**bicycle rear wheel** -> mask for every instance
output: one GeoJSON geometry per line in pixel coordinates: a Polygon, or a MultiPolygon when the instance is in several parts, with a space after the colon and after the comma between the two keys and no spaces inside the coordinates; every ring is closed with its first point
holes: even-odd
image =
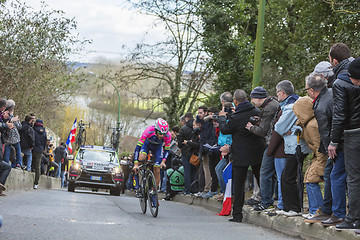
{"type": "Polygon", "coordinates": [[[153,217],[157,217],[158,213],[159,202],[158,201],[158,194],[156,186],[155,178],[152,171],[148,170],[147,173],[147,180],[146,178],[147,184],[147,198],[149,206],[150,211],[153,217]]]}
{"type": "Polygon", "coordinates": [[[146,179],[144,178],[141,180],[139,177],[139,182],[140,180],[142,181],[139,185],[139,189],[141,196],[142,197],[139,197],[140,206],[143,213],[145,214],[146,213],[147,205],[147,201],[146,203],[147,198],[146,191],[146,179]]]}
{"type": "Polygon", "coordinates": [[[84,128],[83,134],[83,138],[82,145],[85,145],[86,143],[86,131],[84,128]]]}

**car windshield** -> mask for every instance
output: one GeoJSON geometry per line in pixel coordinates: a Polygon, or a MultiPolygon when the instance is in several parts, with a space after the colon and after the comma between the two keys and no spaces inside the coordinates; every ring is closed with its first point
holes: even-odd
{"type": "Polygon", "coordinates": [[[95,160],[103,162],[107,162],[118,163],[118,160],[116,154],[113,152],[102,151],[84,150],[80,150],[80,151],[77,158],[83,160],[95,160]]]}

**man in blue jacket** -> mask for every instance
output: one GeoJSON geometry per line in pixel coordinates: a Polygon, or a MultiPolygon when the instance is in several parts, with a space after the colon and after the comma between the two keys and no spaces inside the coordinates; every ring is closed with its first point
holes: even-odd
{"type": "Polygon", "coordinates": [[[282,113],[279,119],[275,125],[274,131],[284,138],[284,150],[287,157],[281,178],[281,193],[283,200],[283,208],[285,212],[282,212],[287,216],[294,216],[301,215],[300,197],[299,192],[299,187],[301,183],[297,182],[297,172],[298,162],[302,162],[311,151],[303,139],[300,139],[301,152],[301,156],[296,156],[297,138],[296,130],[303,130],[295,124],[297,119],[297,118],[292,109],[295,102],[299,97],[294,92],[293,84],[287,80],[283,80],[277,84],[276,89],[278,100],[279,100],[282,113]]]}

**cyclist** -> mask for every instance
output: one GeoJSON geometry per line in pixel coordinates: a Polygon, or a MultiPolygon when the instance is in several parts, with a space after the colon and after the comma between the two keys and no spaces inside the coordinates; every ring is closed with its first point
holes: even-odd
{"type": "Polygon", "coordinates": [[[160,168],[166,167],[165,163],[168,156],[170,147],[171,139],[171,135],[169,132],[169,126],[167,122],[162,118],[158,118],[155,122],[155,124],[150,126],[146,128],[138,142],[134,154],[134,162],[133,171],[138,174],[139,168],[139,161],[146,161],[150,149],[153,155],[155,155],[156,159],[153,170],[155,178],[156,186],[159,187],[160,177],[160,168]],[[164,151],[163,150],[163,145],[165,142],[164,151]]]}

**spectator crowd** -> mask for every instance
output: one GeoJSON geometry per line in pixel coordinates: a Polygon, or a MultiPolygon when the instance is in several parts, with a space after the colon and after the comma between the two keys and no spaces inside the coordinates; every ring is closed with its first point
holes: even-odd
{"type": "MultiPolygon", "coordinates": [[[[245,91],[238,88],[233,94],[225,92],[219,97],[222,107],[219,112],[215,107],[200,106],[195,117],[189,112],[180,118],[181,128],[179,132],[172,130],[173,139],[180,152],[184,175],[184,194],[192,194],[197,197],[224,200],[225,185],[222,173],[228,163],[232,162],[232,186],[233,192],[232,217],[228,221],[241,222],[243,218],[242,209],[244,204],[251,205],[254,211],[265,212],[272,216],[281,214],[287,216],[303,216],[305,222],[322,224],[324,226],[334,226],[338,229],[360,229],[360,58],[353,59],[349,47],[342,43],[335,43],[329,51],[329,61],[323,61],[316,65],[313,72],[306,77],[303,98],[296,94],[292,82],[285,80],[279,82],[276,86],[276,97],[269,96],[267,90],[262,87],[255,87],[250,94],[250,102],[245,91]],[[253,175],[254,194],[245,201],[245,184],[250,168],[253,175]],[[308,208],[304,206],[304,193],[306,189],[308,208]],[[304,162],[311,163],[304,166],[304,162]]],[[[169,200],[172,195],[167,195],[165,199],[169,200]]]]}
{"type": "Polygon", "coordinates": [[[53,143],[47,138],[47,134],[41,119],[36,119],[36,115],[32,114],[26,115],[24,121],[20,122],[19,117],[14,115],[15,101],[11,100],[0,99],[0,186],[0,196],[7,196],[3,192],[5,190],[5,182],[12,168],[15,168],[31,172],[35,172],[35,176],[33,186],[34,190],[38,188],[39,180],[41,174],[57,177],[61,177],[61,186],[64,187],[66,186],[67,157],[67,152],[65,143],[61,143],[56,149],[53,143]]]}
{"type": "MultiPolygon", "coordinates": [[[[334,226],[338,229],[355,229],[360,235],[360,66],[360,58],[352,58],[350,49],[344,43],[336,43],[329,50],[329,61],[323,61],[316,65],[313,72],[305,78],[304,97],[297,95],[291,81],[283,80],[276,84],[276,97],[269,96],[268,91],[262,87],[255,87],[250,94],[250,102],[246,92],[239,88],[234,93],[224,92],[220,97],[221,108],[200,106],[195,117],[190,111],[180,118],[181,128],[175,127],[171,129],[172,140],[170,148],[170,156],[167,161],[167,171],[163,170],[160,191],[168,192],[165,199],[170,200],[174,194],[170,188],[171,179],[183,175],[183,183],[171,189],[204,199],[212,198],[223,201],[226,188],[223,172],[228,163],[232,163],[232,192],[233,196],[232,215],[229,221],[242,222],[244,204],[251,205],[254,211],[268,213],[268,215],[303,216],[305,222],[322,224],[324,226],[334,226]],[[253,192],[251,197],[245,201],[245,185],[250,168],[253,181],[253,192]],[[304,193],[306,189],[308,208],[304,207],[304,193]],[[305,158],[310,164],[304,167],[305,158]]],[[[66,186],[67,157],[66,146],[63,142],[57,147],[48,139],[42,120],[29,113],[22,122],[14,113],[15,101],[0,99],[0,195],[4,196],[5,182],[12,168],[17,168],[35,172],[34,189],[38,188],[40,174],[46,174],[61,178],[62,187],[66,186]]]]}

